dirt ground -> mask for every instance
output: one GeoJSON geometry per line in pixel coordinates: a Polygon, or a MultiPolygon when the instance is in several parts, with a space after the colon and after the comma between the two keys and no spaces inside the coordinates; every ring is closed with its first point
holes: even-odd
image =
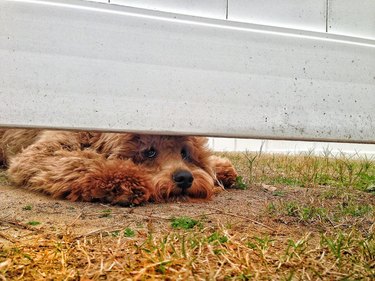
{"type": "Polygon", "coordinates": [[[53,198],[10,185],[7,181],[4,171],[0,170],[0,251],[0,279],[45,280],[145,280],[149,278],[168,280],[165,276],[173,274],[179,280],[227,280],[222,276],[231,276],[229,280],[256,280],[305,280],[309,279],[338,280],[347,275],[347,267],[353,279],[372,280],[374,265],[372,257],[374,246],[372,238],[374,227],[373,209],[375,198],[372,194],[354,190],[344,190],[333,187],[322,187],[308,188],[281,185],[273,186],[262,184],[254,185],[245,190],[223,190],[210,201],[197,203],[178,202],[158,204],[150,203],[134,207],[125,207],[83,202],[73,202],[53,198]],[[154,269],[161,252],[169,253],[182,245],[179,240],[190,235],[207,236],[201,245],[205,250],[190,250],[191,262],[185,257],[185,247],[180,257],[172,259],[163,256],[168,262],[170,270],[154,269]],[[337,256],[336,247],[332,250],[321,242],[321,234],[329,236],[344,233],[339,240],[326,240],[341,243],[343,237],[359,243],[345,246],[345,257],[337,256]],[[171,226],[171,218],[188,217],[200,222],[202,227],[182,235],[171,226]],[[228,243],[209,242],[216,232],[232,238],[228,243]],[[285,253],[290,251],[291,244],[297,249],[285,261],[285,253]],[[134,231],[133,238],[123,237],[126,229],[134,231]],[[166,247],[159,239],[166,239],[171,232],[169,243],[166,247]],[[251,270],[251,275],[246,275],[242,270],[251,270]],[[221,259],[233,261],[224,264],[221,259]],[[243,259],[246,255],[252,260],[243,259]]]}
{"type": "MultiPolygon", "coordinates": [[[[94,203],[80,202],[72,202],[65,200],[54,199],[42,194],[29,191],[21,188],[8,185],[0,185],[0,243],[25,242],[41,232],[48,232],[53,233],[65,231],[70,231],[79,237],[102,231],[114,231],[128,227],[135,228],[152,220],[153,227],[161,231],[168,231],[167,224],[170,224],[170,218],[177,217],[204,218],[206,224],[234,224],[238,222],[254,224],[254,230],[261,232],[283,232],[283,227],[287,232],[287,224],[272,224],[261,222],[266,206],[275,197],[267,190],[260,187],[254,187],[247,190],[225,190],[215,196],[211,201],[199,203],[188,203],[178,202],[158,204],[151,203],[140,206],[129,208],[94,203]],[[40,223],[33,226],[32,222],[40,223]]],[[[295,189],[287,195],[292,198],[299,194],[306,193],[306,190],[299,190],[295,189]]]]}
{"type": "MultiPolygon", "coordinates": [[[[180,216],[194,217],[216,213],[220,213],[217,209],[235,213],[248,214],[254,213],[263,204],[264,198],[254,190],[223,192],[217,196],[212,201],[201,203],[182,203],[148,204],[131,208],[84,202],[72,202],[65,200],[54,199],[44,195],[8,185],[2,185],[0,188],[0,202],[1,202],[0,213],[1,221],[14,222],[19,222],[20,225],[14,225],[1,231],[6,233],[15,239],[27,239],[28,234],[36,229],[53,231],[57,229],[63,229],[67,227],[74,227],[74,232],[78,235],[84,235],[100,229],[113,229],[126,227],[128,225],[136,224],[154,218],[161,221],[180,216]],[[23,228],[21,225],[25,225],[32,221],[40,222],[39,226],[23,228]],[[31,206],[31,210],[26,210],[27,206],[31,206]]],[[[6,242],[1,239],[0,242],[6,242]]]]}

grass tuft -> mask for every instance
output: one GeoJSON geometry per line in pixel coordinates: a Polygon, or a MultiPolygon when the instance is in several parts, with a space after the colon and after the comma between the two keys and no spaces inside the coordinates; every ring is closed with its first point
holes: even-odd
{"type": "Polygon", "coordinates": [[[104,209],[106,210],[102,210],[101,215],[100,213],[99,218],[111,217],[112,211],[111,209],[104,209]]]}
{"type": "Polygon", "coordinates": [[[237,189],[244,190],[248,189],[248,186],[244,181],[242,176],[237,176],[236,179],[236,183],[235,185],[237,189]]]}
{"type": "Polygon", "coordinates": [[[130,228],[126,228],[124,231],[124,236],[130,238],[130,237],[134,237],[135,235],[135,231],[130,228]]]}
{"type": "Polygon", "coordinates": [[[321,156],[314,156],[310,153],[295,155],[264,154],[261,149],[259,152],[253,153],[248,152],[242,153],[220,153],[231,159],[239,169],[239,174],[243,175],[240,181],[247,185],[257,185],[264,184],[278,186],[303,187],[331,187],[355,189],[367,192],[374,192],[375,188],[375,162],[371,159],[364,157],[359,157],[355,158],[343,154],[333,157],[330,153],[326,153],[321,156]]]}
{"type": "Polygon", "coordinates": [[[32,210],[32,206],[31,205],[27,205],[25,206],[21,209],[26,210],[28,210],[26,211],[32,210]]]}
{"type": "Polygon", "coordinates": [[[7,178],[6,173],[4,170],[0,170],[0,185],[5,185],[9,184],[9,182],[7,178]]]}
{"type": "Polygon", "coordinates": [[[42,224],[40,222],[36,221],[30,221],[26,224],[33,226],[36,226],[42,224]]]}
{"type": "Polygon", "coordinates": [[[172,228],[179,229],[185,229],[185,230],[194,228],[199,222],[198,221],[188,217],[174,217],[176,218],[172,218],[171,223],[172,228]]]}

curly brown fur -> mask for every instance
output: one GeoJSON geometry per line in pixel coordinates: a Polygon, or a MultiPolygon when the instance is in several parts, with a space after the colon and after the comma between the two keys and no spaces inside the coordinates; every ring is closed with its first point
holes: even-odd
{"type": "Polygon", "coordinates": [[[180,136],[167,136],[109,133],[26,130],[11,129],[9,130],[0,130],[0,159],[9,166],[8,174],[12,182],[30,189],[43,192],[54,197],[62,197],[74,201],[96,201],[121,205],[138,204],[149,201],[158,202],[174,200],[183,200],[192,201],[206,199],[210,199],[214,193],[222,187],[231,187],[235,182],[237,173],[228,159],[214,156],[207,147],[207,139],[202,137],[180,136]]]}

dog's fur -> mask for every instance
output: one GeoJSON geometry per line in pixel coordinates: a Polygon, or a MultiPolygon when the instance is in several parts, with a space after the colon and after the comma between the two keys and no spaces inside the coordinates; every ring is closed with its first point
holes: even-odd
{"type": "Polygon", "coordinates": [[[179,136],[166,136],[131,134],[83,132],[9,129],[0,131],[0,162],[7,166],[10,180],[17,185],[48,194],[54,197],[66,198],[73,201],[96,201],[121,205],[138,204],[149,201],[158,202],[173,200],[182,200],[193,201],[199,199],[208,199],[220,188],[234,186],[237,173],[228,159],[214,156],[207,147],[207,139],[201,137],[179,136]]]}

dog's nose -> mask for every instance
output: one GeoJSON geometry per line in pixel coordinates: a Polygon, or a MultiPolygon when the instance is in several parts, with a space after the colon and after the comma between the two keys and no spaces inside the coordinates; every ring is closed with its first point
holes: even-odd
{"type": "Polygon", "coordinates": [[[188,171],[184,170],[182,170],[175,172],[173,175],[173,180],[179,188],[184,189],[190,188],[192,184],[194,179],[192,174],[188,171]]]}

